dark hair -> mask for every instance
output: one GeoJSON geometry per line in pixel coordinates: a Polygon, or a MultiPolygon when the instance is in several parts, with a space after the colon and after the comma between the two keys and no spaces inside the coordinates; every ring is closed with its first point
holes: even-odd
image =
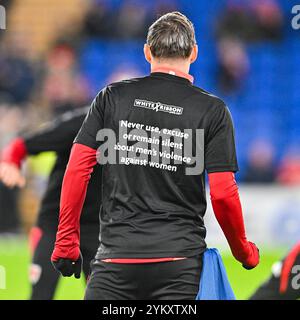
{"type": "Polygon", "coordinates": [[[154,57],[161,58],[188,58],[190,55],[195,44],[196,44],[195,33],[194,27],[191,21],[184,15],[179,12],[172,12],[166,14],[162,16],[150,26],[149,31],[148,29],[147,44],[149,45],[151,52],[154,57]]]}

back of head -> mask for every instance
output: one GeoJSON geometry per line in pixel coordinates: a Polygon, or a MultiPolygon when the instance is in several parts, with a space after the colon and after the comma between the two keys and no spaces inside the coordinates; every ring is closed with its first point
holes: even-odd
{"type": "Polygon", "coordinates": [[[186,59],[191,55],[193,48],[196,44],[195,33],[194,27],[191,21],[184,15],[179,12],[172,12],[166,14],[161,17],[151,25],[148,32],[147,41],[148,46],[150,47],[151,53],[154,58],[159,58],[164,59],[173,58],[178,59],[176,58],[186,59]]]}

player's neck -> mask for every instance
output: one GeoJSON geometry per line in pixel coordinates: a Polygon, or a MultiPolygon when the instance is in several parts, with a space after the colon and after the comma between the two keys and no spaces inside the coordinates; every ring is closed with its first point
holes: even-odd
{"type": "Polygon", "coordinates": [[[190,61],[187,59],[154,59],[151,63],[151,70],[156,69],[168,69],[172,70],[173,69],[182,73],[189,74],[190,68],[190,61]]]}
{"type": "Polygon", "coordinates": [[[189,79],[192,83],[193,82],[193,78],[189,75],[190,68],[190,64],[188,60],[179,59],[177,60],[158,60],[152,61],[151,66],[151,72],[161,72],[165,73],[172,74],[189,79]]]}

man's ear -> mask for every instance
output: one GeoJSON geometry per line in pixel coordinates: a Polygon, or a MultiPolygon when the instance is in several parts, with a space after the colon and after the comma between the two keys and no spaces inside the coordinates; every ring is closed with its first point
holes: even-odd
{"type": "Polygon", "coordinates": [[[152,57],[150,48],[148,44],[145,44],[144,47],[144,55],[147,62],[151,64],[152,60],[152,57]]]}
{"type": "Polygon", "coordinates": [[[198,45],[195,45],[192,50],[192,52],[190,56],[190,61],[191,65],[193,63],[197,60],[198,56],[198,45]]]}

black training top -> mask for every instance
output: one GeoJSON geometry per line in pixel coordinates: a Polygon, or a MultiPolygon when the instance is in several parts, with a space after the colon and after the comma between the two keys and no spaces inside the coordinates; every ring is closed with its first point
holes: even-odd
{"type": "Polygon", "coordinates": [[[187,79],[169,74],[157,72],[148,76],[112,84],[108,86],[97,95],[74,142],[96,149],[99,147],[99,161],[109,163],[103,164],[103,203],[100,213],[100,235],[101,243],[96,258],[145,258],[190,256],[203,252],[206,247],[205,239],[206,233],[203,219],[206,209],[205,178],[203,172],[238,171],[232,120],[228,109],[220,99],[191,84],[187,79]],[[192,164],[192,158],[196,156],[196,163],[192,164]],[[196,165],[198,170],[188,171],[196,165]]]}
{"type": "MultiPolygon", "coordinates": [[[[56,160],[50,175],[46,192],[42,200],[37,223],[38,226],[45,228],[57,229],[58,221],[60,196],[62,183],[66,167],[75,136],[78,132],[87,113],[88,108],[83,108],[68,112],[51,122],[43,126],[35,132],[24,137],[24,141],[29,155],[34,155],[48,151],[54,151],[56,154],[56,160]]],[[[101,193],[99,187],[101,184],[101,168],[98,164],[94,169],[89,185],[81,219],[81,225],[99,226],[99,213],[101,201],[101,193]]]]}

